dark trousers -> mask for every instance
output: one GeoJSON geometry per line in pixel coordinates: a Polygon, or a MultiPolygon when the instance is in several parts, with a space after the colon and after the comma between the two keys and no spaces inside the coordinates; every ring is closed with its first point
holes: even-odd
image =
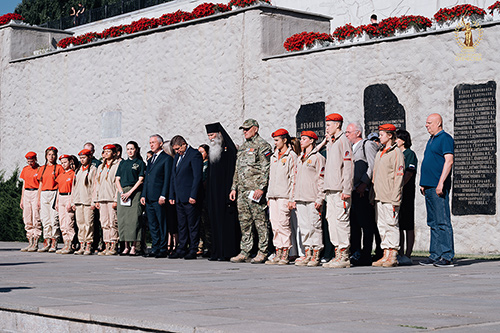
{"type": "Polygon", "coordinates": [[[157,254],[166,252],[168,247],[168,239],[166,219],[165,211],[165,207],[160,205],[156,200],[152,202],[148,201],[146,203],[146,214],[147,218],[152,241],[152,246],[151,251],[157,254]]]}
{"type": "Polygon", "coordinates": [[[178,248],[178,252],[183,255],[187,253],[196,253],[198,248],[199,242],[200,213],[198,205],[193,205],[189,203],[183,203],[177,202],[176,206],[177,210],[178,226],[179,241],[178,248]]]}
{"type": "Polygon", "coordinates": [[[366,260],[370,259],[374,237],[377,230],[375,219],[375,213],[374,206],[369,203],[369,194],[366,190],[362,198],[357,191],[352,191],[352,204],[350,212],[351,240],[351,253],[355,253],[356,251],[360,251],[361,257],[366,260]]]}

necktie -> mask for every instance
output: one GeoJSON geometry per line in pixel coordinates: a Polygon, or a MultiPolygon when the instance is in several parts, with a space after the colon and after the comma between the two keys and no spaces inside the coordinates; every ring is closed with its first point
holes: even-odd
{"type": "Polygon", "coordinates": [[[151,164],[154,164],[155,160],[157,156],[158,155],[154,154],[151,160],[151,164]]]}

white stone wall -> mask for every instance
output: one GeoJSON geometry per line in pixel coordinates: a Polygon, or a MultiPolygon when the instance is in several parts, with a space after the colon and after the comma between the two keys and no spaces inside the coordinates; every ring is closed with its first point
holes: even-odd
{"type": "MultiPolygon", "coordinates": [[[[261,135],[271,142],[270,134],[280,126],[295,132],[295,116],[301,104],[324,101],[327,113],[338,112],[344,115],[346,122],[363,119],[363,90],[371,84],[386,83],[405,107],[407,128],[412,134],[415,150],[421,162],[428,135],[424,127],[425,118],[432,112],[443,113],[446,130],[453,134],[453,88],[460,83],[484,83],[491,80],[500,81],[498,66],[500,55],[494,51],[500,34],[500,25],[485,27],[484,38],[477,50],[484,58],[479,62],[459,62],[454,59],[459,49],[452,32],[432,34],[425,36],[281,57],[264,59],[264,37],[276,35],[262,30],[270,17],[257,8],[221,18],[93,46],[77,48],[34,59],[9,63],[10,28],[0,29],[0,49],[2,60],[0,68],[0,169],[9,172],[17,165],[23,165],[25,151],[36,150],[43,164],[43,150],[50,145],[56,145],[62,153],[76,154],[87,140],[93,141],[98,148],[113,141],[125,145],[128,140],[137,140],[145,153],[149,135],[158,132],[166,138],[182,133],[194,147],[207,141],[204,124],[220,120],[236,142],[240,143],[244,140],[237,128],[245,118],[254,117],[261,123],[261,135]],[[121,111],[121,128],[103,128],[101,118],[121,111]]],[[[496,235],[500,232],[497,216],[453,217],[457,253],[492,253],[500,250],[496,235]]],[[[429,234],[425,219],[425,209],[422,197],[417,195],[417,250],[427,250],[429,234]]],[[[282,16],[285,26],[288,19],[282,16]]]]}

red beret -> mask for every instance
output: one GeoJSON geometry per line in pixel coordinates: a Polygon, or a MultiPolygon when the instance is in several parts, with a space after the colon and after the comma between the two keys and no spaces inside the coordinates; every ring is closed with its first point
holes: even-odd
{"type": "Polygon", "coordinates": [[[392,124],[388,123],[389,124],[384,124],[379,126],[378,130],[381,131],[396,131],[396,127],[392,124]]]}
{"type": "Polygon", "coordinates": [[[103,148],[103,150],[110,149],[108,150],[112,150],[116,149],[116,146],[112,144],[107,144],[109,145],[105,145],[103,148]]]}
{"type": "Polygon", "coordinates": [[[78,155],[84,155],[91,156],[92,153],[91,150],[87,149],[84,149],[80,151],[78,155]]]}
{"type": "Polygon", "coordinates": [[[272,132],[272,137],[275,137],[289,134],[289,132],[285,129],[278,129],[278,130],[273,133],[272,132]]]}
{"type": "Polygon", "coordinates": [[[62,158],[67,158],[67,159],[71,158],[71,156],[66,154],[65,155],[61,155],[59,158],[59,160],[64,159],[62,158]]]}
{"type": "Polygon", "coordinates": [[[312,131],[302,131],[301,134],[301,136],[307,136],[315,140],[318,140],[318,136],[312,131]]]}
{"type": "Polygon", "coordinates": [[[56,147],[52,146],[51,146],[47,148],[46,151],[51,150],[55,151],[56,155],[58,151],[58,149],[56,147]]]}
{"type": "Polygon", "coordinates": [[[37,157],[37,154],[35,152],[29,151],[31,152],[28,152],[25,156],[26,159],[32,159],[37,157]]]}
{"type": "Polygon", "coordinates": [[[326,116],[326,121],[343,121],[343,117],[339,114],[337,113],[333,113],[326,116]]]}

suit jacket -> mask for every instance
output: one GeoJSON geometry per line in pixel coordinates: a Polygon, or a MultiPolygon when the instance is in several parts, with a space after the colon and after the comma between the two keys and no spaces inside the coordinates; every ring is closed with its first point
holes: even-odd
{"type": "Polygon", "coordinates": [[[145,177],[142,195],[147,201],[158,201],[161,195],[167,199],[169,190],[173,158],[169,155],[162,151],[157,157],[153,164],[148,163],[145,173],[145,177]]]}
{"type": "Polygon", "coordinates": [[[366,139],[362,139],[357,145],[355,149],[353,149],[354,171],[354,175],[353,184],[355,190],[362,182],[370,186],[372,177],[375,157],[378,150],[377,144],[372,141],[366,139]]]}
{"type": "Polygon", "coordinates": [[[202,155],[196,150],[189,146],[188,146],[180,163],[176,165],[181,155],[177,154],[175,155],[171,177],[170,185],[169,200],[175,200],[178,202],[185,203],[189,202],[189,198],[197,199],[202,179],[202,174],[203,162],[202,155]]]}

